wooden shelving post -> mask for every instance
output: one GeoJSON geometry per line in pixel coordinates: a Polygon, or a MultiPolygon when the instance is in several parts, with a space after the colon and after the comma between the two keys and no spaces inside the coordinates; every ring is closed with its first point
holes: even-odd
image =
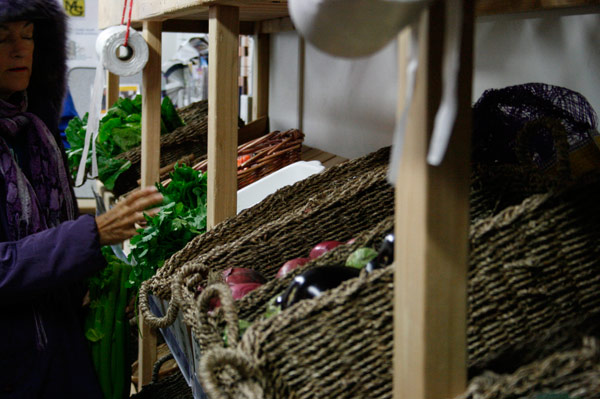
{"type": "Polygon", "coordinates": [[[237,145],[238,97],[238,72],[239,68],[238,55],[239,20],[239,8],[230,6],[214,5],[209,8],[209,49],[208,132],[208,151],[207,228],[211,228],[223,220],[236,214],[237,190],[237,145]]]}
{"type": "Polygon", "coordinates": [[[253,78],[252,93],[253,100],[252,107],[252,121],[261,117],[268,116],[269,73],[269,56],[270,36],[260,31],[261,24],[257,22],[255,36],[252,80],[253,78]]]}
{"type": "Polygon", "coordinates": [[[120,77],[117,75],[107,71],[107,81],[106,108],[107,110],[118,100],[119,96],[120,77]]]}
{"type": "Polygon", "coordinates": [[[426,159],[435,115],[440,99],[444,9],[444,2],[434,2],[429,11],[424,13],[420,26],[419,67],[396,187],[396,222],[394,328],[394,399],[433,399],[452,398],[465,390],[466,382],[466,289],[468,254],[468,213],[472,60],[473,23],[472,2],[465,2],[465,10],[459,91],[459,113],[451,142],[442,165],[438,167],[429,166],[426,159]]]}
{"type": "MultiPolygon", "coordinates": [[[[161,83],[161,43],[162,23],[155,21],[143,22],[143,36],[149,46],[149,58],[143,72],[142,89],[142,131],[141,154],[141,187],[153,186],[159,179],[160,155],[160,123],[161,83]]],[[[139,326],[141,334],[139,341],[138,364],[138,389],[151,382],[152,369],[157,357],[156,350],[157,340],[156,331],[150,328],[143,320],[143,316],[140,312],[139,319],[139,326]]]]}

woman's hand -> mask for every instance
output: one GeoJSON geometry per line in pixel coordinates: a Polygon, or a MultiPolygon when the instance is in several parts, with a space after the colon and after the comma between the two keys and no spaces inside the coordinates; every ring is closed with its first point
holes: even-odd
{"type": "MultiPolygon", "coordinates": [[[[136,234],[136,224],[143,224],[145,221],[144,214],[144,210],[151,206],[160,204],[164,197],[157,191],[156,187],[150,186],[133,192],[122,201],[105,213],[95,218],[99,234],[100,241],[100,245],[112,245],[120,243],[130,238],[136,234]]],[[[158,207],[145,212],[148,216],[153,216],[159,211],[158,207]]]]}

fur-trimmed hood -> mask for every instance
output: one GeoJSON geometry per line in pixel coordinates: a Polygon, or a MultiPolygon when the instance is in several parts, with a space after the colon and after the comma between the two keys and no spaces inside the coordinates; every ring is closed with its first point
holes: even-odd
{"type": "Polygon", "coordinates": [[[35,46],[32,73],[30,84],[27,90],[28,98],[28,111],[34,113],[43,120],[53,134],[58,138],[58,125],[66,87],[66,43],[67,17],[61,4],[56,0],[0,0],[0,22],[23,20],[33,20],[35,25],[34,34],[35,46]]]}

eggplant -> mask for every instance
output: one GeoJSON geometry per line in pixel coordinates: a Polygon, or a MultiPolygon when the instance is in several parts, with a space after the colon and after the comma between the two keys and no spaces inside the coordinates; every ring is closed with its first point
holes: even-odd
{"type": "Polygon", "coordinates": [[[342,282],[359,276],[361,270],[351,267],[337,265],[329,266],[320,267],[308,270],[294,278],[284,293],[276,299],[276,305],[280,306],[282,310],[304,299],[315,298],[321,296],[325,291],[339,286],[342,282]]]}
{"type": "Polygon", "coordinates": [[[378,250],[378,255],[365,266],[365,270],[369,273],[377,269],[382,268],[391,264],[394,260],[394,236],[393,229],[387,233],[378,250]]]}

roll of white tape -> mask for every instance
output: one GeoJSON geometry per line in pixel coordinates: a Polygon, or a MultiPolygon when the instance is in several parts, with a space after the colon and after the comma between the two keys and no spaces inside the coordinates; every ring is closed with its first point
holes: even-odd
{"type": "Polygon", "coordinates": [[[100,59],[103,60],[104,67],[111,72],[120,76],[129,76],[134,75],[142,71],[148,59],[149,50],[146,42],[140,33],[130,28],[127,48],[123,47],[127,30],[126,25],[119,25],[110,27],[102,31],[99,35],[96,42],[96,51],[100,59]]]}

